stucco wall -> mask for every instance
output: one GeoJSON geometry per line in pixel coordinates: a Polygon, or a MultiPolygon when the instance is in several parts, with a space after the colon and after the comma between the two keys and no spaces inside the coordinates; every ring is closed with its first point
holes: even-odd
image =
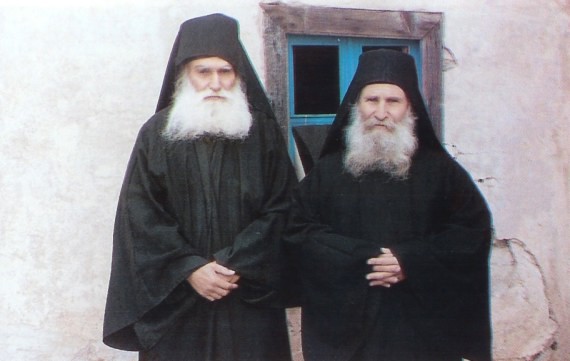
{"type": "MultiPolygon", "coordinates": [[[[0,3],[0,180],[2,203],[0,210],[0,319],[0,358],[13,361],[51,360],[104,361],[137,359],[134,354],[115,351],[100,343],[103,311],[110,265],[112,227],[117,196],[134,138],[141,124],[153,113],[170,49],[180,23],[188,18],[213,12],[223,12],[240,20],[243,41],[260,75],[264,73],[259,0],[192,1],[170,0],[160,1],[68,1],[47,0],[40,4],[23,0],[0,3]]],[[[444,74],[445,141],[449,149],[478,181],[493,211],[498,240],[516,239],[539,271],[545,286],[545,298],[559,326],[553,360],[566,361],[570,351],[570,287],[567,281],[570,273],[569,126],[570,110],[569,1],[506,0],[502,1],[359,0],[305,1],[310,5],[396,10],[433,11],[444,12],[444,43],[451,66],[444,74]]],[[[496,261],[493,273],[499,274],[510,271],[496,261]]],[[[524,276],[515,281],[524,288],[524,276]]],[[[528,329],[527,337],[534,337],[535,330],[528,329]]]]}

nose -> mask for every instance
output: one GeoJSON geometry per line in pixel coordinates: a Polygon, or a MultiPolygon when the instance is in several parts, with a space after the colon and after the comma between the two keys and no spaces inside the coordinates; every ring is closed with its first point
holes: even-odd
{"type": "Polygon", "coordinates": [[[385,103],[383,102],[379,102],[379,103],[376,107],[374,113],[374,115],[377,119],[382,120],[386,118],[387,116],[387,108],[385,103]]]}
{"type": "Polygon", "coordinates": [[[210,80],[209,87],[211,90],[216,92],[220,90],[221,88],[221,81],[219,75],[215,72],[214,71],[210,80]]]}

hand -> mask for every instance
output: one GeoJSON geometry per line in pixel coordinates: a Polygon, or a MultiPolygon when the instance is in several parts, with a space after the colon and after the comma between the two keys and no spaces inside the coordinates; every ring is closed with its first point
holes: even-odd
{"type": "Polygon", "coordinates": [[[372,272],[366,275],[366,278],[370,281],[369,286],[380,286],[388,288],[392,285],[402,281],[406,278],[400,266],[399,262],[389,249],[383,247],[380,251],[384,252],[377,257],[368,260],[366,264],[372,265],[372,272]]]}
{"type": "Polygon", "coordinates": [[[238,287],[237,282],[239,280],[239,276],[232,270],[218,264],[214,261],[203,266],[194,271],[187,279],[187,280],[197,293],[210,301],[218,300],[228,295],[230,292],[238,287]]]}

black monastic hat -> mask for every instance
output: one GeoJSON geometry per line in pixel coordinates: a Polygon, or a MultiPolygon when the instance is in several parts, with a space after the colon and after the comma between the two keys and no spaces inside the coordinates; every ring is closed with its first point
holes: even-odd
{"type": "Polygon", "coordinates": [[[382,49],[362,53],[359,58],[359,64],[330,129],[319,157],[345,149],[343,133],[349,122],[351,107],[355,104],[362,89],[367,85],[375,83],[387,83],[399,86],[405,93],[411,103],[413,111],[417,117],[416,126],[416,134],[418,138],[419,149],[430,148],[443,151],[443,147],[436,136],[418,85],[417,71],[413,57],[400,51],[382,49]]]}
{"type": "Polygon", "coordinates": [[[175,89],[176,77],[182,67],[191,60],[204,57],[219,57],[229,62],[236,70],[245,88],[249,104],[252,108],[265,113],[274,118],[268,99],[256,73],[239,38],[239,26],[237,20],[222,14],[212,14],[185,21],[181,26],[173,46],[167,66],[156,111],[160,111],[170,105],[175,89]]]}

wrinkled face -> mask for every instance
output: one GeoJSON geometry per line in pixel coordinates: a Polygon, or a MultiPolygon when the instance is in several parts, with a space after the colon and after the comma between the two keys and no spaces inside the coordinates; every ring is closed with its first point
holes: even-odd
{"type": "Polygon", "coordinates": [[[392,132],[396,124],[400,123],[408,113],[410,108],[410,104],[404,91],[396,85],[384,83],[374,83],[364,87],[361,92],[357,103],[357,107],[362,119],[365,123],[365,127],[366,131],[385,130],[392,132]]]}
{"type": "Polygon", "coordinates": [[[232,65],[225,60],[218,57],[208,57],[192,60],[186,65],[185,70],[192,85],[197,92],[202,92],[204,91],[210,93],[204,98],[207,100],[216,100],[225,98],[219,94],[222,91],[227,91],[232,89],[237,82],[237,75],[232,65]]]}

